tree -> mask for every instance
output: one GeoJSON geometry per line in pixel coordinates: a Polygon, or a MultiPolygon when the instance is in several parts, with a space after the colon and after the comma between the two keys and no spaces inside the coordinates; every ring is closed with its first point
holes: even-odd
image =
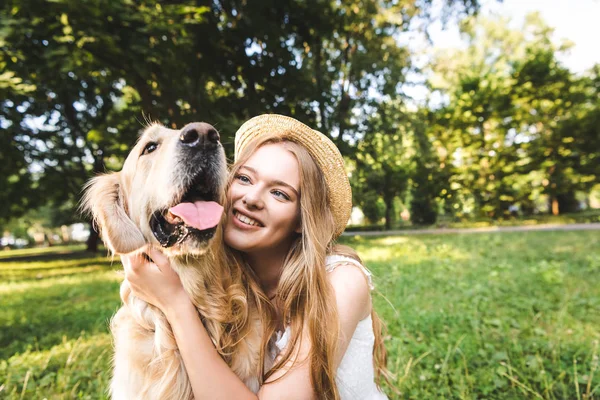
{"type": "Polygon", "coordinates": [[[442,186],[442,173],[443,169],[427,134],[425,123],[426,119],[425,115],[418,114],[427,114],[426,110],[417,113],[413,122],[414,142],[415,151],[412,158],[413,168],[411,175],[411,188],[410,215],[411,223],[419,225],[430,225],[435,223],[437,219],[438,209],[438,198],[441,194],[442,186]]]}
{"type": "MultiPolygon", "coordinates": [[[[407,48],[397,45],[396,38],[399,33],[415,28],[412,23],[419,18],[425,30],[432,14],[432,0],[419,1],[356,0],[333,3],[313,16],[315,23],[307,25],[301,33],[304,42],[301,57],[312,77],[310,103],[317,112],[316,121],[320,130],[331,137],[344,155],[352,156],[356,151],[350,144],[362,138],[361,127],[369,117],[372,109],[369,105],[377,98],[381,101],[393,101],[401,97],[400,90],[406,80],[405,75],[412,68],[410,54],[407,48]]],[[[444,20],[453,15],[472,15],[480,9],[479,1],[466,0],[455,2],[448,0],[443,4],[442,13],[444,20]]]]}
{"type": "MultiPolygon", "coordinates": [[[[151,0],[144,2],[65,1],[49,3],[41,0],[22,2],[10,0],[0,6],[2,22],[0,61],[4,72],[0,77],[0,122],[10,138],[5,140],[23,153],[23,159],[9,166],[7,188],[18,177],[23,188],[35,189],[36,196],[8,196],[5,200],[25,206],[11,206],[10,216],[37,205],[24,200],[30,197],[61,204],[76,204],[84,182],[98,172],[118,168],[146,118],[159,121],[169,126],[180,126],[194,120],[203,120],[218,126],[227,149],[231,151],[233,134],[242,121],[258,113],[275,112],[291,115],[332,136],[344,154],[351,155],[358,128],[369,116],[361,113],[374,94],[395,97],[408,63],[408,51],[397,46],[393,35],[410,27],[410,20],[417,15],[427,15],[431,2],[374,0],[345,2],[315,1],[311,2],[263,0],[259,2],[233,1],[201,1],[194,4],[151,0]]],[[[457,4],[448,1],[444,9],[470,13],[479,7],[478,1],[465,0],[457,4]]],[[[97,239],[92,235],[89,245],[92,250],[97,239]]]]}
{"type": "MultiPolygon", "coordinates": [[[[446,99],[434,114],[434,129],[455,171],[445,191],[458,190],[459,197],[472,201],[475,214],[497,218],[509,215],[511,205],[519,204],[524,212],[533,212],[533,197],[545,192],[557,203],[563,201],[563,211],[567,210],[568,196],[576,190],[586,190],[594,179],[578,166],[578,156],[595,153],[584,149],[582,153],[574,153],[563,141],[563,132],[581,124],[578,119],[594,108],[595,91],[589,88],[589,79],[585,83],[559,64],[555,53],[568,48],[568,42],[559,48],[550,41],[551,30],[536,14],[528,16],[521,30],[510,29],[506,20],[469,19],[463,24],[462,29],[468,41],[466,49],[438,55],[432,65],[434,74],[430,84],[446,99]]],[[[583,136],[574,140],[571,134],[565,140],[569,143],[586,141],[595,132],[575,130],[583,136]]]]}
{"type": "Polygon", "coordinates": [[[402,197],[407,189],[412,153],[412,132],[411,120],[404,116],[408,115],[400,102],[387,102],[376,104],[374,112],[364,125],[364,136],[357,146],[355,158],[356,162],[356,169],[353,174],[353,178],[355,189],[355,196],[359,199],[358,203],[365,209],[365,201],[373,201],[373,194],[377,194],[383,201],[385,205],[385,229],[390,229],[395,218],[394,201],[397,197],[402,197]]]}
{"type": "MultiPolygon", "coordinates": [[[[0,107],[3,125],[10,127],[10,140],[22,149],[29,164],[29,178],[35,180],[37,197],[60,204],[76,204],[85,180],[107,168],[119,168],[124,156],[135,140],[142,124],[138,121],[145,113],[171,126],[179,126],[192,120],[207,120],[222,129],[234,126],[255,110],[288,112],[287,102],[277,101],[279,87],[289,86],[290,92],[295,93],[293,82],[302,87],[302,80],[292,67],[284,83],[278,74],[271,75],[276,65],[280,68],[295,57],[289,50],[274,46],[275,53],[247,54],[255,33],[247,34],[253,28],[239,20],[235,4],[210,3],[213,6],[192,7],[185,4],[135,3],[75,2],[50,3],[33,1],[26,3],[7,2],[2,6],[2,16],[7,28],[3,33],[3,48],[0,61],[7,72],[0,77],[5,96],[0,107]]],[[[224,141],[229,147],[233,130],[224,132],[224,141]]],[[[88,245],[92,251],[97,242],[94,230],[88,245]]],[[[261,10],[254,10],[252,16],[258,23],[261,10]]],[[[278,13],[278,8],[270,7],[271,13],[278,13]]],[[[298,104],[290,97],[290,104],[298,104]]]]}
{"type": "Polygon", "coordinates": [[[543,193],[548,195],[550,211],[554,214],[578,211],[579,205],[575,197],[577,191],[589,193],[598,180],[600,171],[598,160],[600,156],[600,129],[598,125],[600,110],[598,76],[598,65],[587,76],[577,77],[562,68],[560,75],[550,67],[556,61],[550,55],[541,53],[531,57],[531,61],[522,67],[524,77],[529,69],[546,71],[542,78],[534,81],[531,90],[536,92],[536,100],[532,101],[531,120],[530,124],[533,135],[531,150],[532,157],[539,166],[542,178],[543,193]]]}
{"type": "Polygon", "coordinates": [[[13,136],[8,132],[13,128],[10,126],[3,126],[4,133],[0,135],[0,158],[2,161],[0,164],[0,202],[3,206],[0,209],[0,225],[25,213],[28,209],[37,207],[42,199],[35,195],[35,184],[32,176],[28,170],[28,162],[21,144],[15,141],[13,136]]]}

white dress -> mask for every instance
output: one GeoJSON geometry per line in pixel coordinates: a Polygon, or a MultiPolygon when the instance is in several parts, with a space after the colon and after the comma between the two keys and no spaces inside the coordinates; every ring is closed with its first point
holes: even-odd
{"type": "MultiPolygon", "coordinates": [[[[364,319],[359,321],[342,360],[338,368],[336,379],[341,400],[387,400],[387,396],[378,389],[374,380],[373,354],[374,336],[371,314],[364,319]]],[[[350,263],[359,267],[367,276],[370,288],[373,289],[370,272],[357,261],[351,258],[337,255],[331,255],[326,258],[326,264],[327,272],[331,272],[338,265],[350,263]]],[[[288,326],[283,333],[279,333],[275,345],[275,352],[280,352],[286,345],[289,339],[290,330],[288,326]]]]}

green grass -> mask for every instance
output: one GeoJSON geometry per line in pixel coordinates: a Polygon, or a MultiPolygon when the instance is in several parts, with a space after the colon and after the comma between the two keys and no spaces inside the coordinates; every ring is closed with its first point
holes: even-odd
{"type": "Polygon", "coordinates": [[[391,338],[388,342],[391,366],[397,377],[396,384],[403,398],[425,399],[436,398],[474,399],[479,398],[510,399],[519,398],[567,399],[600,398],[600,374],[597,370],[600,333],[600,234],[591,232],[540,232],[446,235],[413,237],[353,238],[345,241],[360,252],[377,277],[378,291],[375,295],[375,305],[388,325],[391,338]]]}
{"type": "Polygon", "coordinates": [[[108,321],[120,304],[118,292],[120,278],[117,272],[121,266],[119,262],[112,263],[107,257],[85,253],[81,247],[59,247],[46,249],[25,249],[0,253],[0,363],[0,399],[69,399],[73,398],[94,399],[106,398],[105,391],[109,379],[111,348],[108,321]]]}
{"type": "MultiPolygon", "coordinates": [[[[390,393],[390,398],[435,399],[600,399],[600,373],[598,366],[600,331],[600,234],[596,231],[541,232],[383,237],[372,238],[346,237],[344,242],[356,248],[374,273],[377,289],[373,294],[376,307],[388,326],[389,366],[396,376],[395,383],[401,395],[390,393]]],[[[0,399],[103,399],[109,378],[111,349],[107,326],[108,320],[118,306],[119,264],[104,257],[86,254],[78,247],[41,251],[25,250],[0,252],[0,399]]]]}

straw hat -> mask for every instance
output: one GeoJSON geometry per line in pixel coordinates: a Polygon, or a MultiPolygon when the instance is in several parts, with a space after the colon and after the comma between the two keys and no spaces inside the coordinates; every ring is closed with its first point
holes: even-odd
{"type": "Polygon", "coordinates": [[[265,114],[250,119],[240,127],[235,136],[235,160],[241,154],[248,144],[264,135],[275,136],[295,142],[306,148],[322,171],[328,188],[328,197],[336,226],[335,237],[339,236],[344,230],[350,217],[352,206],[352,196],[350,184],[346,172],[343,157],[333,142],[323,134],[290,117],[274,114],[265,114]]]}

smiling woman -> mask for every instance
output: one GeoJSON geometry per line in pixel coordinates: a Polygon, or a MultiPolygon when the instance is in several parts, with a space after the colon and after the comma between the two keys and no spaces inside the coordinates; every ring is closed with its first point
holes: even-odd
{"type": "MultiPolygon", "coordinates": [[[[290,142],[269,143],[258,148],[247,160],[232,171],[233,178],[229,190],[229,199],[231,203],[229,221],[225,229],[225,239],[229,246],[245,253],[250,257],[262,258],[267,253],[270,258],[276,257],[283,260],[296,236],[300,231],[300,204],[299,200],[300,182],[298,162],[291,149],[298,151],[298,145],[290,142]]],[[[267,295],[276,288],[268,288],[267,295]]]]}
{"type": "Polygon", "coordinates": [[[158,250],[147,251],[156,265],[141,258],[125,258],[126,273],[135,294],[162,309],[171,325],[196,398],[220,398],[303,399],[386,399],[378,384],[387,374],[380,320],[372,308],[369,290],[372,286],[369,273],[353,250],[334,244],[348,222],[352,204],[351,192],[342,157],[335,145],[324,135],[289,117],[274,115],[263,115],[247,121],[237,132],[235,162],[227,185],[226,218],[224,230],[224,241],[233,262],[238,264],[245,274],[248,306],[258,309],[263,333],[262,345],[258,351],[262,360],[261,387],[256,394],[247,389],[215,350],[202,324],[165,257],[158,250]]]}

